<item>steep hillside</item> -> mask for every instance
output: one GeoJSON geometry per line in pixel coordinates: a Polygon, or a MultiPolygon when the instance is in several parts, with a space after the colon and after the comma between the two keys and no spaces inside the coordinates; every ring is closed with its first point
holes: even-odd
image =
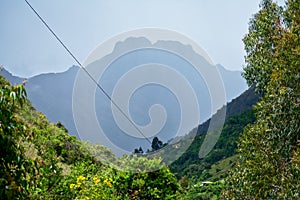
{"type": "Polygon", "coordinates": [[[74,66],[65,72],[61,73],[55,73],[43,74],[30,78],[27,82],[25,86],[28,94],[28,97],[36,109],[44,113],[50,121],[55,123],[59,121],[65,125],[71,135],[78,136],[73,120],[72,111],[72,95],[74,82],[78,71],[80,67],[74,66]]]}
{"type": "MultiPolygon", "coordinates": [[[[222,160],[230,157],[236,154],[237,143],[240,134],[245,126],[250,123],[254,122],[255,118],[252,106],[257,102],[259,97],[254,93],[254,89],[250,88],[242,94],[242,95],[235,99],[227,105],[226,119],[222,131],[221,135],[213,149],[205,158],[201,159],[199,157],[199,151],[203,141],[206,135],[210,120],[207,121],[199,126],[196,136],[193,139],[193,141],[186,152],[184,152],[182,156],[170,165],[171,170],[176,174],[178,178],[185,176],[186,177],[197,180],[197,181],[202,180],[203,181],[211,178],[215,180],[214,174],[211,173],[212,166],[218,162],[222,160]]],[[[218,178],[224,178],[228,169],[223,169],[222,176],[218,176],[218,178]]],[[[184,142],[184,140],[179,142],[178,146],[180,146],[180,143],[184,142]]],[[[218,113],[214,114],[218,116],[218,113]]],[[[190,134],[194,134],[192,131],[190,134]]],[[[232,164],[233,162],[229,163],[232,164]]]]}

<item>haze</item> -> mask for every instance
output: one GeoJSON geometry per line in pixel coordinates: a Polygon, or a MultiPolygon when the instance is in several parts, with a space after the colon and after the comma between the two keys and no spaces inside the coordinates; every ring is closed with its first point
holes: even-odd
{"type": "MultiPolygon", "coordinates": [[[[146,27],[155,27],[169,29],[182,33],[194,40],[205,49],[215,64],[219,63],[231,70],[242,70],[244,54],[242,39],[247,32],[247,25],[252,14],[258,11],[260,0],[229,0],[225,1],[217,0],[150,0],[118,0],[84,1],[60,0],[47,1],[29,0],[33,6],[56,32],[81,62],[82,62],[95,47],[112,36],[125,31],[146,27]]],[[[14,74],[23,77],[29,77],[40,73],[64,71],[75,63],[28,7],[24,1],[16,1],[2,0],[0,8],[0,45],[0,64],[14,74]]],[[[282,5],[283,0],[278,1],[282,5]]]]}

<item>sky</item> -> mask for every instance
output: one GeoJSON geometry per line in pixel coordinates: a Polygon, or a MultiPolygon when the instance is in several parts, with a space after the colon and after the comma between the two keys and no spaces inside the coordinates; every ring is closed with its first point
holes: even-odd
{"type": "MultiPolygon", "coordinates": [[[[82,64],[93,49],[110,38],[123,32],[139,28],[152,27],[172,30],[183,34],[192,39],[207,52],[214,64],[221,64],[226,68],[232,70],[242,70],[244,63],[244,47],[241,39],[247,34],[249,20],[259,9],[259,0],[151,0],[91,0],[87,1],[81,0],[54,0],[48,1],[28,0],[79,60],[82,64]]],[[[0,0],[0,64],[15,75],[23,77],[30,77],[41,73],[65,71],[76,62],[72,59],[34,14],[23,0],[0,0]]],[[[276,0],[282,6],[284,0],[276,0]]]]}

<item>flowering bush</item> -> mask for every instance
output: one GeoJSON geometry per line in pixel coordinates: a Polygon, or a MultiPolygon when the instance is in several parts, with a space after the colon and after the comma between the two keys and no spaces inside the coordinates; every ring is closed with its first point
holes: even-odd
{"type": "Polygon", "coordinates": [[[114,181],[112,175],[113,175],[112,170],[108,168],[108,169],[103,170],[99,169],[95,174],[88,174],[87,176],[79,175],[69,186],[70,191],[72,192],[77,200],[81,200],[86,199],[84,200],[93,199],[118,199],[115,190],[114,185],[114,181]]]}
{"type": "MultiPolygon", "coordinates": [[[[121,171],[105,166],[98,167],[93,165],[86,165],[85,167],[82,166],[78,166],[77,173],[69,183],[69,189],[72,193],[74,199],[176,199],[180,199],[180,187],[175,177],[167,167],[163,167],[159,170],[150,172],[146,171],[142,171],[139,173],[121,171]]],[[[134,157],[126,158],[127,163],[129,158],[134,167],[136,163],[143,161],[143,165],[153,165],[154,160],[150,160],[133,156],[134,157]]]]}

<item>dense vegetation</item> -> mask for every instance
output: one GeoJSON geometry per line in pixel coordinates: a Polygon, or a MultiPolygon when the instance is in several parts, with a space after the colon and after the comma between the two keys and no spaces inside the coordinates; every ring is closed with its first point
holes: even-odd
{"type": "Polygon", "coordinates": [[[59,122],[55,124],[49,122],[43,114],[35,110],[27,99],[24,84],[12,86],[1,76],[0,79],[0,199],[217,199],[221,198],[230,199],[300,199],[300,181],[300,110],[299,106],[300,102],[300,0],[288,0],[284,9],[269,0],[262,0],[260,11],[250,21],[249,32],[244,39],[246,53],[246,63],[244,76],[251,88],[227,106],[227,114],[221,136],[213,149],[205,158],[199,159],[199,150],[208,129],[209,120],[176,143],[164,144],[156,137],[152,144],[152,150],[147,154],[140,148],[134,150],[135,154],[116,158],[111,151],[102,146],[80,141],[69,135],[65,127],[59,122]],[[163,159],[151,157],[152,153],[159,149],[164,153],[168,152],[163,159]],[[184,153],[179,148],[192,139],[191,145],[184,153]],[[254,87],[261,97],[253,110],[252,106],[259,98],[253,94],[254,87]],[[182,154],[174,163],[167,163],[173,156],[182,154]]]}
{"type": "MultiPolygon", "coordinates": [[[[171,170],[176,173],[177,177],[185,177],[190,179],[194,179],[198,181],[204,181],[209,179],[213,176],[209,172],[213,164],[214,164],[221,160],[232,156],[236,154],[237,143],[237,139],[245,126],[250,123],[254,121],[253,111],[250,109],[239,115],[234,116],[227,119],[222,131],[222,133],[217,143],[214,148],[205,158],[201,159],[199,157],[199,150],[206,134],[200,134],[196,135],[193,142],[186,152],[177,160],[171,165],[171,170]]],[[[225,178],[221,176],[220,178],[225,178]]]]}
{"type": "Polygon", "coordinates": [[[0,103],[1,108],[0,123],[0,148],[1,152],[0,175],[0,199],[7,199],[124,199],[172,199],[181,198],[181,188],[176,178],[170,170],[162,165],[160,159],[148,159],[143,157],[131,156],[125,156],[119,159],[114,156],[111,151],[101,146],[77,140],[74,136],[70,136],[61,123],[55,124],[49,122],[43,114],[35,111],[26,98],[26,93],[23,85],[12,86],[2,77],[0,77],[0,103]],[[101,161],[115,160],[118,166],[109,166],[101,161]],[[134,173],[138,168],[141,173],[134,173]],[[158,171],[151,170],[159,168],[156,166],[160,166],[158,171]]]}
{"type": "Polygon", "coordinates": [[[246,128],[240,139],[238,148],[239,158],[235,168],[227,179],[227,189],[224,194],[227,199],[300,199],[300,127],[299,118],[300,120],[300,68],[300,0],[287,0],[285,8],[281,8],[270,0],[263,0],[261,4],[261,10],[254,16],[249,25],[249,32],[244,39],[246,53],[246,63],[244,76],[250,85],[255,85],[258,91],[264,95],[261,100],[255,107],[256,122],[246,128]]]}
{"type": "MultiPolygon", "coordinates": [[[[205,158],[199,159],[199,150],[207,132],[209,120],[198,127],[196,136],[193,137],[193,141],[187,150],[174,162],[170,166],[171,171],[175,173],[181,184],[187,192],[186,197],[188,199],[219,199],[222,191],[225,187],[224,180],[228,175],[229,172],[232,168],[238,158],[236,154],[237,144],[238,139],[245,126],[256,121],[252,107],[258,100],[259,96],[254,94],[254,89],[250,88],[239,97],[235,99],[227,105],[227,114],[220,138],[210,153],[205,158]]],[[[185,142],[185,140],[181,140],[177,145],[185,142]]],[[[171,148],[171,146],[167,146],[167,148],[171,148]]]]}

